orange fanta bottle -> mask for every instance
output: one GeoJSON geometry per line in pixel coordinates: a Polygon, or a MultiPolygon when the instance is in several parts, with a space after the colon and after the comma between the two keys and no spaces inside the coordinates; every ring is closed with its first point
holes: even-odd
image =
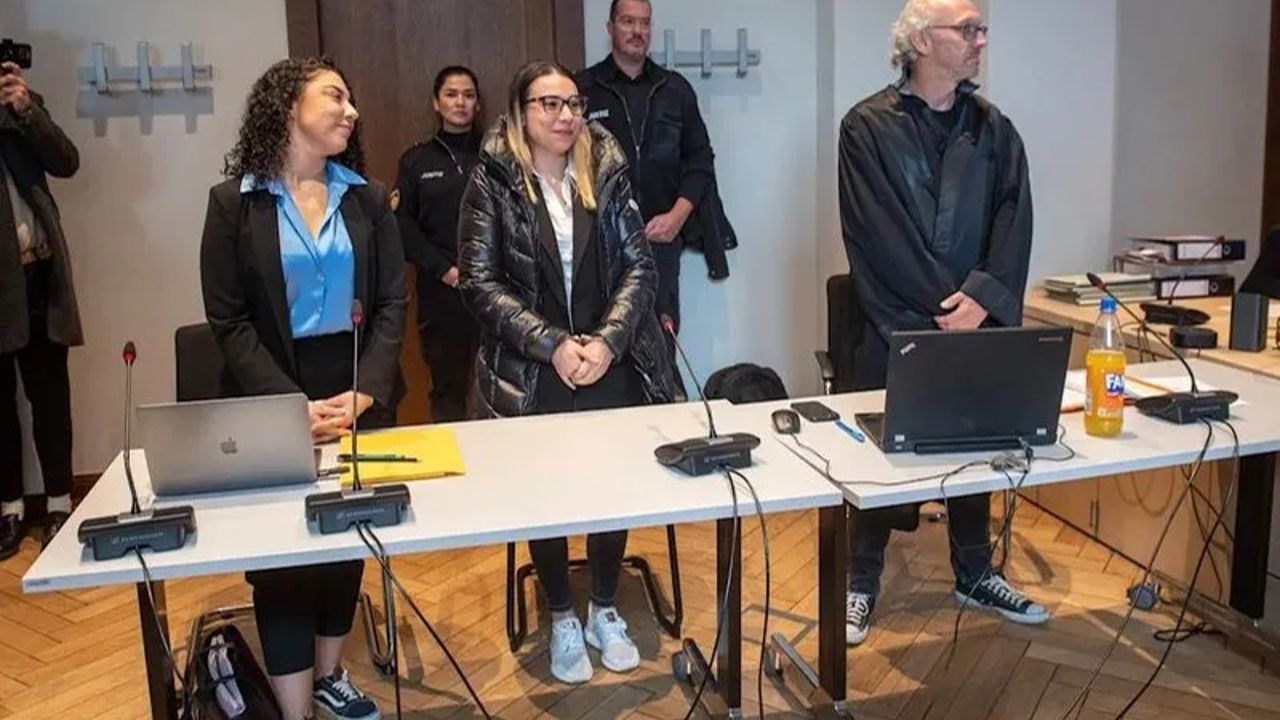
{"type": "Polygon", "coordinates": [[[1123,337],[1116,311],[1116,301],[1108,297],[1101,300],[1101,312],[1094,328],[1086,358],[1086,379],[1085,430],[1090,436],[1113,437],[1122,433],[1124,414],[1126,357],[1123,337]]]}

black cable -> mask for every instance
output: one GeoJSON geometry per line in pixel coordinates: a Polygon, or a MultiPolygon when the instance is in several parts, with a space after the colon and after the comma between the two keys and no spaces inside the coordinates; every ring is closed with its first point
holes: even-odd
{"type": "Polygon", "coordinates": [[[487,720],[492,718],[464,672],[444,641],[393,572],[386,560],[385,549],[367,521],[356,524],[357,533],[392,583],[409,604],[423,625],[431,635],[446,657],[470,694],[475,704],[483,716],[487,720]]]}
{"type": "MultiPolygon", "coordinates": [[[[165,654],[165,660],[168,664],[170,672],[176,680],[179,691],[181,695],[184,708],[190,708],[193,699],[182,676],[177,669],[178,665],[167,638],[167,634],[157,608],[152,586],[153,581],[147,564],[140,550],[135,548],[134,553],[140,563],[144,578],[144,585],[151,609],[151,615],[155,623],[158,637],[165,654]]],[[[188,648],[188,654],[195,652],[195,648],[188,648]]]]}
{"type": "Polygon", "coordinates": [[[731,475],[726,470],[725,477],[731,493],[733,506],[733,530],[729,558],[729,568],[726,576],[725,595],[720,607],[716,633],[712,644],[711,655],[707,660],[708,668],[690,704],[688,711],[683,720],[690,720],[699,706],[700,699],[704,692],[711,676],[710,665],[717,658],[723,632],[727,621],[729,599],[732,594],[732,586],[734,578],[734,560],[737,556],[738,550],[738,541],[740,534],[740,519],[738,505],[737,491],[731,475]]]}
{"type": "MultiPolygon", "coordinates": [[[[1226,508],[1231,504],[1231,500],[1239,484],[1238,478],[1240,454],[1239,434],[1229,420],[1217,420],[1203,422],[1210,427],[1210,438],[1213,434],[1213,422],[1218,422],[1230,429],[1233,439],[1233,460],[1234,464],[1231,483],[1222,507],[1216,515],[1215,522],[1210,530],[1209,539],[1204,543],[1191,577],[1174,626],[1171,631],[1175,637],[1183,631],[1182,624],[1194,594],[1197,580],[1211,546],[1210,540],[1222,524],[1226,508]]],[[[1116,716],[1116,720],[1124,718],[1151,686],[1163,668],[1176,642],[1168,641],[1159,661],[1150,675],[1135,695],[1116,716]]]]}
{"type": "Polygon", "coordinates": [[[757,676],[757,693],[760,716],[761,720],[765,720],[765,707],[763,699],[763,683],[771,605],[771,568],[770,545],[765,515],[757,493],[752,482],[740,471],[729,469],[729,474],[741,478],[746,485],[752,497],[761,531],[764,553],[765,587],[763,628],[761,634],[761,644],[757,676]]]}
{"type": "MultiPolygon", "coordinates": [[[[393,673],[396,708],[396,716],[398,720],[403,717],[401,694],[401,680],[399,672],[398,640],[392,632],[388,632],[387,646],[391,661],[391,668],[393,673]]],[[[377,552],[360,531],[369,523],[359,523],[357,527],[357,533],[360,534],[362,540],[375,556],[381,566],[385,568],[388,575],[390,574],[389,561],[380,542],[377,543],[377,552]]],[[[394,593],[389,598],[390,606],[386,608],[390,620],[396,616],[394,593]]],[[[389,631],[395,626],[395,622],[387,622],[389,631]]]]}
{"type": "MultiPolygon", "coordinates": [[[[964,612],[971,602],[974,591],[992,574],[995,551],[1006,537],[1017,509],[1017,501],[1023,484],[1030,474],[1034,453],[1030,445],[1020,440],[1023,446],[1024,458],[1020,477],[1015,484],[1005,467],[997,468],[1009,481],[1013,495],[1008,511],[1005,515],[1000,530],[991,546],[991,554],[988,559],[987,566],[977,581],[970,586],[957,612],[953,629],[952,654],[957,646],[960,626],[964,612]]],[[[948,533],[952,540],[953,547],[957,547],[951,523],[948,521],[948,533]]],[[[946,506],[945,481],[939,486],[946,506]]],[[[1006,541],[1004,551],[1006,560],[1012,549],[1006,541]]],[[[948,518],[951,512],[948,505],[948,518]]]]}
{"type": "MultiPolygon", "coordinates": [[[[1121,640],[1127,627],[1136,609],[1136,603],[1130,602],[1122,622],[1101,659],[1092,672],[1089,679],[1077,694],[1073,701],[1059,717],[1059,720],[1066,720],[1073,712],[1089,691],[1121,640]]],[[[1141,579],[1138,585],[1145,585],[1149,582],[1156,560],[1179,509],[1189,494],[1192,482],[1188,482],[1172,507],[1146,565],[1141,579]]],[[[1210,429],[1194,464],[1190,476],[1193,480],[1200,471],[1214,435],[1212,427],[1207,421],[1202,421],[1210,429]]]]}
{"type": "Polygon", "coordinates": [[[1211,627],[1206,622],[1202,621],[1185,628],[1171,628],[1153,631],[1153,638],[1159,642],[1170,643],[1178,643],[1199,635],[1220,636],[1224,634],[1221,630],[1211,627]]]}

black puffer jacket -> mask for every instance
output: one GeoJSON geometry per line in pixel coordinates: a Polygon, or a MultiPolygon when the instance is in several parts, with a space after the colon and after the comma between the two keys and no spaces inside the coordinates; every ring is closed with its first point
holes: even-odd
{"type": "MultiPolygon", "coordinates": [[[[571,332],[550,322],[537,312],[546,291],[538,266],[539,241],[538,214],[526,194],[518,163],[505,141],[505,117],[487,133],[479,164],[472,173],[462,200],[459,227],[459,268],[462,299],[485,331],[475,366],[474,411],[485,418],[532,414],[539,381],[559,382],[550,363],[555,349],[571,332]]],[[[606,310],[599,326],[590,331],[606,341],[618,362],[630,362],[641,377],[647,403],[670,402],[674,397],[672,372],[661,328],[653,309],[657,276],[650,246],[644,238],[644,224],[632,196],[624,153],[613,137],[601,125],[590,123],[587,130],[592,134],[597,206],[594,224],[606,310]]]]}

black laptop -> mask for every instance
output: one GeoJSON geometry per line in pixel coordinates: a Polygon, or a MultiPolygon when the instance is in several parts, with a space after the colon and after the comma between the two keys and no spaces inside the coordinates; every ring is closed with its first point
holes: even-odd
{"type": "Polygon", "coordinates": [[[855,414],[856,422],[884,452],[951,453],[1020,448],[1023,441],[1032,446],[1056,443],[1060,411],[1071,346],[1070,328],[994,328],[971,331],[927,331],[894,333],[889,342],[885,413],[855,414]]]}

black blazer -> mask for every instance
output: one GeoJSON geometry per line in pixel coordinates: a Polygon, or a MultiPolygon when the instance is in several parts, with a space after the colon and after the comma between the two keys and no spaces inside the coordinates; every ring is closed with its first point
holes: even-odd
{"type": "MultiPolygon", "coordinates": [[[[300,392],[280,251],[276,198],[264,189],[242,194],[240,178],[233,178],[211,188],[201,247],[201,279],[206,316],[226,362],[222,388],[227,395],[258,395],[300,392]]],[[[355,261],[355,296],[364,307],[359,374],[360,391],[372,396],[377,406],[390,409],[397,381],[406,307],[404,259],[397,223],[382,185],[372,182],[366,186],[352,186],[339,206],[353,245],[355,261]]]]}

